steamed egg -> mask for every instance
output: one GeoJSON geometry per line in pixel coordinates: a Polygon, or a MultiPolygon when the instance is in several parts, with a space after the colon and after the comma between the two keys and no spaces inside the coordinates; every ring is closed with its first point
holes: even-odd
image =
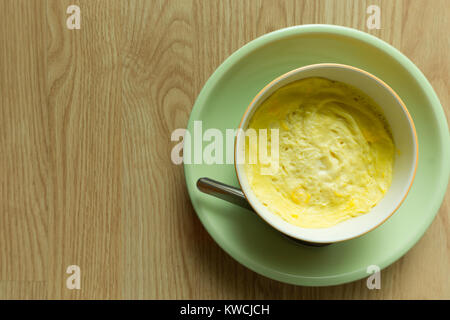
{"type": "MultiPolygon", "coordinates": [[[[251,188],[259,200],[273,213],[294,225],[306,228],[323,228],[330,227],[348,219],[367,213],[382,199],[391,184],[395,147],[389,127],[378,105],[368,96],[358,89],[343,83],[322,78],[307,78],[289,84],[279,89],[259,106],[249,123],[249,128],[258,129],[275,128],[279,130],[279,163],[277,172],[270,175],[262,174],[263,163],[246,164],[245,169],[251,188]]],[[[246,153],[253,152],[258,152],[255,148],[246,148],[246,153]]]]}

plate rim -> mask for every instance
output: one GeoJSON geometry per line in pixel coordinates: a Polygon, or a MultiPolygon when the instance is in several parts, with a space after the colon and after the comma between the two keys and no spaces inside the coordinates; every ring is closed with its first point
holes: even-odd
{"type": "MultiPolygon", "coordinates": [[[[450,161],[450,148],[446,148],[445,144],[450,145],[450,136],[444,111],[438,97],[433,88],[425,76],[413,62],[393,46],[377,37],[357,29],[329,24],[305,24],[279,29],[257,37],[235,51],[222,62],[205,83],[196,100],[191,111],[187,124],[188,129],[201,111],[199,107],[210,93],[224,72],[238,61],[253,51],[271,42],[287,37],[307,33],[324,33],[345,36],[359,40],[375,47],[389,55],[410,73],[418,85],[423,88],[424,93],[431,106],[439,125],[438,131],[442,139],[441,150],[443,159],[450,161]]],[[[208,233],[213,238],[217,245],[238,262],[254,272],[274,280],[294,285],[309,286],[331,286],[356,281],[368,276],[365,270],[358,269],[351,272],[336,275],[315,277],[311,276],[302,276],[281,272],[255,262],[239,252],[233,251],[226,242],[219,239],[210,226],[198,212],[199,208],[194,195],[195,188],[190,185],[192,178],[188,165],[183,160],[183,168],[186,186],[192,204],[197,216],[208,233]]],[[[450,166],[442,173],[441,178],[436,184],[440,186],[440,191],[431,207],[432,214],[429,214],[420,229],[403,248],[389,255],[377,264],[382,270],[399,259],[415,245],[422,237],[438,213],[446,192],[450,176],[450,166]]]]}

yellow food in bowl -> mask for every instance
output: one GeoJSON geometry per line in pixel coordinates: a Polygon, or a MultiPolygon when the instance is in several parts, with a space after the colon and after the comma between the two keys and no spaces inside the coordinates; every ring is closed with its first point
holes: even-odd
{"type": "MultiPolygon", "coordinates": [[[[322,78],[307,78],[289,84],[277,90],[259,106],[249,123],[249,128],[258,129],[279,129],[279,168],[275,174],[269,175],[262,174],[262,169],[266,164],[259,162],[255,164],[246,163],[245,168],[249,183],[257,198],[272,212],[294,225],[306,228],[325,228],[368,212],[381,200],[391,184],[394,159],[394,145],[390,129],[379,108],[373,100],[358,89],[343,83],[322,78]]],[[[249,148],[246,142],[246,155],[248,160],[249,152],[257,152],[257,148],[249,148]]],[[[267,151],[270,155],[270,146],[267,151]]],[[[268,139],[270,143],[270,133],[268,139]]]]}

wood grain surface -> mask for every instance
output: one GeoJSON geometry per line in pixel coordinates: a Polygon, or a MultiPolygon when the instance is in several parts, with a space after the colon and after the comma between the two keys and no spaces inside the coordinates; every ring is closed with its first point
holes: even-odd
{"type": "Polygon", "coordinates": [[[422,239],[405,256],[382,272],[382,290],[368,290],[365,280],[334,287],[312,288],[287,285],[262,277],[240,265],[219,248],[202,227],[193,210],[185,187],[182,166],[172,165],[170,134],[174,129],[185,127],[193,104],[203,85],[219,64],[248,41],[273,30],[298,24],[321,23],[344,25],[368,32],[399,48],[422,70],[436,90],[449,120],[449,39],[450,17],[448,0],[374,1],[335,1],[331,0],[281,1],[255,0],[210,1],[42,0],[0,0],[0,299],[317,299],[321,298],[338,299],[450,299],[450,196],[448,192],[438,215],[422,239]],[[66,268],[73,264],[81,266],[81,290],[66,289],[66,268]],[[80,30],[68,30],[66,8],[72,4],[80,5],[82,18],[80,30]],[[372,3],[381,7],[381,30],[368,30],[366,9],[372,3]]]}

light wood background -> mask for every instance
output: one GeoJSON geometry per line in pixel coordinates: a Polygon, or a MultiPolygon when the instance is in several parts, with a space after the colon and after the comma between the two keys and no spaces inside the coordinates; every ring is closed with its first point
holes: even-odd
{"type": "Polygon", "coordinates": [[[168,299],[250,299],[357,298],[361,299],[450,298],[450,197],[449,192],[437,217],[420,242],[400,260],[382,272],[382,290],[367,290],[364,280],[340,286],[321,288],[310,288],[287,285],[260,276],[240,265],[219,248],[202,227],[193,210],[185,188],[182,167],[173,165],[170,160],[170,134],[174,129],[185,126],[194,101],[209,76],[230,54],[252,39],[282,27],[311,23],[324,23],[350,26],[373,34],[397,47],[416,63],[432,83],[449,117],[449,37],[450,21],[448,0],[373,1],[293,1],[245,0],[222,1],[32,0],[0,0],[0,298],[5,299],[168,299]],[[366,7],[377,3],[381,8],[382,29],[370,31],[366,27],[366,7]],[[72,264],[81,266],[81,290],[69,290],[65,287],[67,266],[72,264]],[[72,3],[81,7],[81,30],[68,30],[66,9],[72,3]]]}

